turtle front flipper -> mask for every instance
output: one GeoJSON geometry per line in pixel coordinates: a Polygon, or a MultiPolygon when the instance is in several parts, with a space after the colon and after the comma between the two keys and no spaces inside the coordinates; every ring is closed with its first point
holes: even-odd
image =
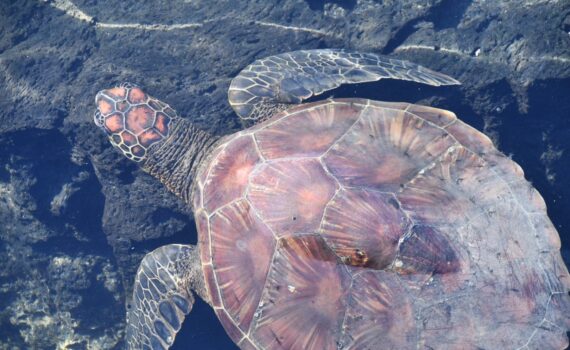
{"type": "Polygon", "coordinates": [[[135,279],[132,300],[128,306],[127,317],[126,342],[126,349],[168,349],[172,344],[177,333],[180,329],[185,316],[191,311],[194,301],[191,290],[195,291],[200,297],[209,302],[205,287],[197,247],[188,245],[173,244],[161,247],[146,255],[139,268],[135,279]]]}
{"type": "Polygon", "coordinates": [[[285,53],[257,60],[243,70],[232,80],[229,90],[229,101],[232,107],[242,120],[255,122],[263,120],[293,104],[298,104],[311,97],[335,88],[346,83],[359,83],[376,81],[387,78],[405,80],[436,86],[461,84],[457,80],[413,63],[370,53],[347,52],[343,50],[327,49],[318,50],[304,50],[285,53]]]}

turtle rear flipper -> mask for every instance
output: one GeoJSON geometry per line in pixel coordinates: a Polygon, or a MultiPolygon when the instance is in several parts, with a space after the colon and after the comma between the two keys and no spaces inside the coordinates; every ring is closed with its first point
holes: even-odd
{"type": "Polygon", "coordinates": [[[277,112],[287,108],[291,104],[298,104],[311,97],[335,88],[346,83],[353,83],[372,82],[387,78],[405,80],[436,86],[461,84],[457,80],[413,63],[370,53],[350,53],[343,50],[327,49],[319,50],[302,50],[277,55],[257,60],[243,70],[232,80],[229,90],[229,101],[232,107],[242,120],[256,122],[267,118],[277,112]]]}
{"type": "Polygon", "coordinates": [[[126,349],[168,349],[172,344],[177,333],[180,329],[185,316],[191,311],[194,301],[191,290],[193,290],[205,300],[209,301],[205,291],[199,260],[198,251],[195,246],[174,244],[161,247],[146,255],[139,268],[136,276],[132,300],[128,307],[127,318],[126,349]]]}

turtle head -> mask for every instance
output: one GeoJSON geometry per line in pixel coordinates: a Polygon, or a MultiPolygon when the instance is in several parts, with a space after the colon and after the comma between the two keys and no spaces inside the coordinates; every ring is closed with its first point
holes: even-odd
{"type": "Polygon", "coordinates": [[[94,117],[95,123],[105,131],[113,145],[121,150],[126,157],[137,162],[144,160],[150,147],[159,143],[169,135],[169,124],[176,114],[168,105],[147,95],[142,89],[135,85],[128,83],[124,83],[116,87],[100,91],[96,96],[97,111],[94,117]]]}

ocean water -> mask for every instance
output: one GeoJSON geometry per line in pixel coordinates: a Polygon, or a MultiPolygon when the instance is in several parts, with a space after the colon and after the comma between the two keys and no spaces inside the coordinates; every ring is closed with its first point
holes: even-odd
{"type": "MultiPolygon", "coordinates": [[[[385,101],[403,101],[430,105],[453,111],[463,121],[488,135],[500,150],[522,166],[526,177],[545,199],[552,222],[560,234],[563,260],[570,265],[570,75],[570,4],[563,1],[521,0],[490,2],[464,0],[378,1],[374,0],[336,1],[159,1],[155,2],[74,0],[0,1],[0,349],[122,349],[126,297],[130,295],[134,273],[144,254],[166,243],[197,243],[193,216],[182,202],[112,148],[92,120],[96,92],[127,80],[138,84],[203,129],[222,137],[243,128],[226,101],[230,80],[252,60],[283,52],[302,49],[339,48],[387,55],[421,64],[459,79],[463,85],[438,88],[392,80],[341,87],[309,101],[332,97],[359,97],[385,101]]],[[[208,305],[198,299],[191,314],[187,317],[172,349],[237,349],[208,305]]]]}

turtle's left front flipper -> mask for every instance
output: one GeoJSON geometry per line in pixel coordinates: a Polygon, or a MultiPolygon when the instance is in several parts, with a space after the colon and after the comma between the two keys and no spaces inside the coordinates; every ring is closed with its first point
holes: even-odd
{"type": "Polygon", "coordinates": [[[232,80],[229,90],[229,101],[232,107],[242,120],[255,122],[268,118],[276,112],[286,109],[292,104],[298,104],[312,96],[317,95],[347,83],[359,83],[376,81],[387,78],[412,81],[435,86],[460,84],[457,80],[413,63],[370,53],[347,52],[343,50],[327,49],[318,50],[302,50],[277,55],[257,60],[243,70],[232,80]]]}
{"type": "Polygon", "coordinates": [[[148,349],[168,349],[172,344],[177,333],[180,329],[185,316],[191,311],[194,301],[191,289],[206,301],[210,300],[205,291],[203,277],[199,261],[198,250],[196,246],[173,244],[161,247],[146,255],[139,268],[136,276],[132,299],[127,312],[126,348],[131,350],[148,349]]]}

